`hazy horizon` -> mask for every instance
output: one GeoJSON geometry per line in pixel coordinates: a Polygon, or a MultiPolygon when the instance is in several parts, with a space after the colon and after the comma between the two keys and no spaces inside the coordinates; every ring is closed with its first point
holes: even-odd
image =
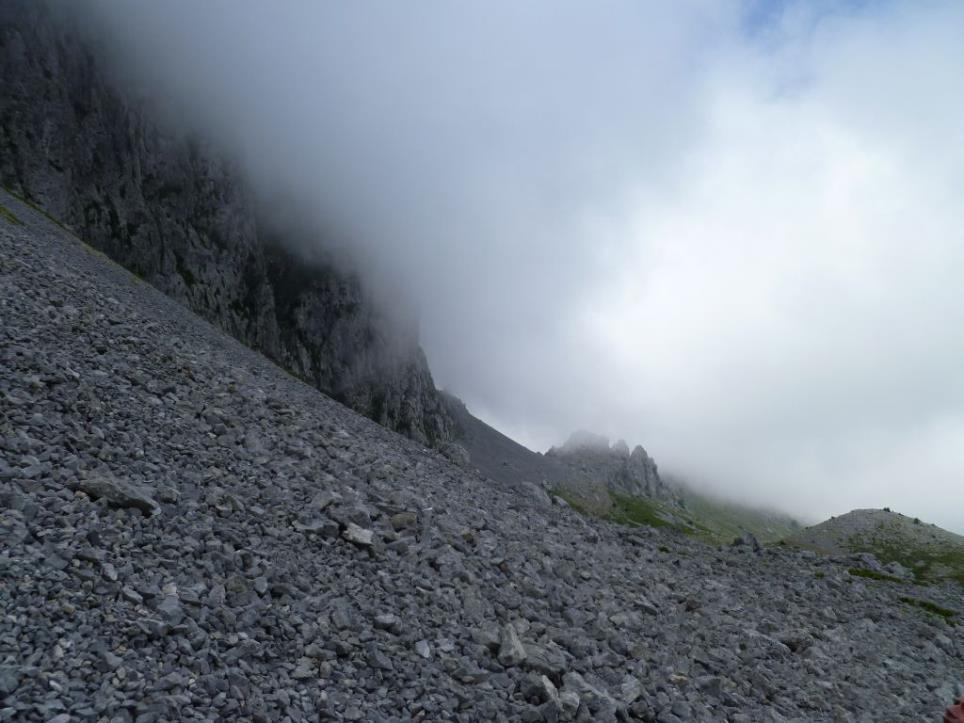
{"type": "Polygon", "coordinates": [[[673,4],[633,2],[419,3],[192,2],[140,3],[97,0],[84,7],[123,71],[172,114],[240,160],[260,194],[290,197],[307,226],[329,229],[358,256],[373,284],[393,288],[419,311],[422,339],[436,383],[461,397],[473,413],[533,450],[544,451],[579,427],[644,446],[660,466],[718,495],[816,520],[856,508],[885,506],[964,533],[957,509],[964,500],[964,294],[959,287],[964,270],[964,147],[958,128],[964,101],[956,90],[964,71],[964,6],[950,1],[689,0],[673,4]]]}

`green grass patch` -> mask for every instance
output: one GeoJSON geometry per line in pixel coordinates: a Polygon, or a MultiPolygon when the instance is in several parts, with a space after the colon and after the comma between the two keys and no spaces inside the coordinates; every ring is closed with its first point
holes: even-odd
{"type": "Polygon", "coordinates": [[[826,573],[823,571],[818,570],[814,573],[814,577],[817,579],[823,579],[826,577],[826,573]]]}
{"type": "Polygon", "coordinates": [[[856,536],[850,540],[849,547],[856,552],[871,552],[883,563],[896,562],[911,570],[919,581],[936,581],[942,579],[953,579],[964,587],[964,549],[947,546],[914,546],[906,544],[899,544],[880,537],[856,536]]]}
{"type": "Polygon", "coordinates": [[[873,516],[862,517],[858,510],[843,517],[854,516],[852,524],[844,524],[833,518],[787,538],[790,545],[822,554],[869,553],[885,565],[896,563],[913,573],[913,579],[904,579],[908,584],[927,585],[949,580],[964,586],[964,537],[898,513],[884,513],[885,519],[880,519],[880,511],[871,511],[873,516]]]}
{"type": "Polygon", "coordinates": [[[568,504],[575,511],[585,516],[594,516],[592,512],[584,502],[566,490],[555,488],[550,490],[550,494],[560,498],[568,504]]]}
{"type": "Polygon", "coordinates": [[[574,510],[585,516],[590,516],[629,526],[639,526],[643,525],[659,528],[673,529],[689,535],[697,534],[699,529],[684,522],[674,522],[674,518],[678,518],[678,511],[674,508],[670,513],[660,504],[647,498],[625,496],[612,493],[607,493],[611,504],[608,510],[601,510],[590,501],[577,496],[569,490],[558,488],[551,490],[552,494],[562,499],[574,510]]]}
{"type": "Polygon", "coordinates": [[[717,500],[684,488],[682,492],[685,507],[680,516],[697,530],[696,535],[711,543],[720,544],[728,544],[745,532],[750,532],[763,544],[774,543],[793,534],[800,529],[799,524],[788,516],[717,500]]]}
{"type": "Polygon", "coordinates": [[[850,575],[858,577],[901,584],[906,582],[900,578],[890,575],[863,568],[849,568],[848,571],[850,575]]]}
{"type": "Polygon", "coordinates": [[[660,513],[660,507],[652,501],[645,498],[630,497],[611,494],[613,506],[608,516],[611,521],[629,525],[648,525],[652,527],[658,527],[679,528],[679,526],[667,520],[660,513]]]}
{"type": "Polygon", "coordinates": [[[2,218],[6,221],[15,225],[24,226],[23,222],[14,214],[8,209],[2,205],[0,205],[0,218],[2,218]]]}
{"type": "Polygon", "coordinates": [[[600,509],[598,502],[578,496],[570,490],[557,488],[550,492],[564,500],[570,507],[584,515],[596,517],[620,524],[634,526],[644,525],[656,528],[671,529],[711,544],[729,544],[747,529],[757,535],[761,529],[762,516],[756,517],[753,511],[727,507],[701,498],[689,497],[685,498],[683,507],[663,503],[649,498],[629,496],[608,492],[609,504],[607,509],[600,509]]]}
{"type": "Polygon", "coordinates": [[[919,608],[931,614],[941,617],[951,624],[956,624],[956,612],[952,610],[947,609],[928,601],[910,597],[901,597],[900,600],[906,604],[919,608]]]}
{"type": "Polygon", "coordinates": [[[720,542],[711,530],[689,515],[686,511],[673,506],[668,506],[647,498],[624,496],[611,493],[612,509],[605,517],[615,523],[636,526],[645,525],[657,528],[671,529],[686,535],[712,543],[720,542]]]}

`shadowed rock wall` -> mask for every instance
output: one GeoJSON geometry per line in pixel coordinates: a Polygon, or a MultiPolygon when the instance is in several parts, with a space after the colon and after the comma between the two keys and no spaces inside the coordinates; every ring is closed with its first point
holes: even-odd
{"type": "Polygon", "coordinates": [[[197,141],[159,128],[146,104],[132,99],[110,82],[93,50],[40,3],[29,0],[4,0],[0,14],[0,183],[43,209],[87,242],[190,309],[333,397],[382,424],[422,442],[444,448],[451,437],[451,422],[437,394],[414,324],[402,324],[384,315],[366,292],[357,274],[343,271],[319,250],[309,259],[294,255],[290,248],[318,248],[317,239],[289,238],[264,231],[247,187],[236,170],[197,141]]]}

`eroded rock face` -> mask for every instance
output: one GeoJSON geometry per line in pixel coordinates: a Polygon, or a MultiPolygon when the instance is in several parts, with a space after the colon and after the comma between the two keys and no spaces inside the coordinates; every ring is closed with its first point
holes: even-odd
{"type": "Polygon", "coordinates": [[[292,373],[381,424],[429,445],[441,446],[451,439],[451,422],[438,397],[428,365],[418,343],[416,326],[386,315],[370,297],[357,275],[340,270],[322,251],[303,259],[287,249],[319,247],[318,240],[269,231],[257,216],[253,199],[237,171],[197,142],[160,129],[147,105],[133,101],[109,80],[99,62],[82,40],[63,29],[42,3],[9,0],[0,9],[0,181],[76,232],[84,241],[249,346],[264,353],[292,373]]]}

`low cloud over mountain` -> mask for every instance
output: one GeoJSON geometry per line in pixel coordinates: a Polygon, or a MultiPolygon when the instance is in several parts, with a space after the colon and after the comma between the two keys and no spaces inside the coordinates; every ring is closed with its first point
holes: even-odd
{"type": "Polygon", "coordinates": [[[94,3],[94,30],[106,36],[128,80],[160,91],[161,105],[241,157],[267,199],[293,197],[296,214],[328,242],[349,246],[381,286],[397,288],[420,309],[422,335],[434,374],[489,422],[542,450],[579,426],[644,443],[664,468],[737,496],[815,516],[857,506],[888,505],[960,530],[953,508],[964,467],[964,348],[959,283],[964,261],[959,86],[964,69],[960,38],[964,10],[954,2],[764,3],[693,1],[677,3],[340,3],[94,3]]]}

